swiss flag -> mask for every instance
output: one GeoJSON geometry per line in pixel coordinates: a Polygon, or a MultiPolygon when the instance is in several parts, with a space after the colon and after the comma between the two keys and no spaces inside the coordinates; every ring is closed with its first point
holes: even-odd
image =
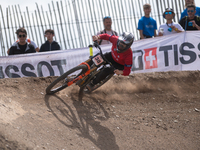
{"type": "Polygon", "coordinates": [[[158,68],[157,61],[157,47],[153,47],[155,48],[144,49],[145,53],[144,57],[145,65],[145,69],[147,69],[158,68]]]}

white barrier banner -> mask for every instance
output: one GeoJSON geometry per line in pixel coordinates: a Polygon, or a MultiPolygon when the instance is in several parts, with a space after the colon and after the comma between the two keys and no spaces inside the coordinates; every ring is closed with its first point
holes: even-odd
{"type": "MultiPolygon", "coordinates": [[[[63,50],[47,52],[32,53],[30,54],[16,55],[1,57],[0,62],[0,78],[11,78],[28,77],[32,76],[33,77],[38,77],[55,76],[59,76],[68,70],[76,66],[85,61],[89,58],[90,54],[89,52],[89,48],[83,48],[79,49],[63,50]]],[[[111,47],[111,45],[104,45],[106,46],[102,46],[103,50],[103,52],[110,51],[111,47]]],[[[93,52],[95,55],[99,51],[95,48],[93,48],[93,52]]]]}
{"type": "MultiPolygon", "coordinates": [[[[178,33],[176,34],[153,38],[135,41],[132,46],[133,54],[133,63],[132,72],[137,73],[153,72],[168,71],[196,70],[200,70],[200,31],[190,31],[188,32],[178,33]]],[[[0,78],[8,78],[27,77],[32,76],[34,77],[59,76],[68,70],[78,65],[89,58],[89,47],[85,48],[66,50],[48,52],[44,52],[31,54],[17,55],[1,57],[0,62],[0,78]]],[[[109,52],[111,48],[111,45],[101,45],[103,52],[109,52]]],[[[94,48],[94,55],[99,51],[94,48]]]]}
{"type": "Polygon", "coordinates": [[[140,73],[143,72],[149,72],[170,71],[195,70],[200,70],[200,31],[186,31],[188,32],[184,32],[166,36],[153,38],[151,39],[146,39],[138,41],[135,42],[132,47],[133,49],[133,64],[132,71],[140,73]]]}

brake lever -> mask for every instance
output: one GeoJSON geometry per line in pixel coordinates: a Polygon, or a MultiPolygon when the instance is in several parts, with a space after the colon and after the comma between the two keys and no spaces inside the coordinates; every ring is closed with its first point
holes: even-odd
{"type": "Polygon", "coordinates": [[[99,48],[99,45],[97,41],[96,42],[95,40],[93,45],[97,48],[99,48]]]}

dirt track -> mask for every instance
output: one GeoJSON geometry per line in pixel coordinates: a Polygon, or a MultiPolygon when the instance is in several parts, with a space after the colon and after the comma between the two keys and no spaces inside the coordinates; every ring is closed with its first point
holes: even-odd
{"type": "Polygon", "coordinates": [[[200,71],[195,72],[171,72],[159,73],[137,74],[126,77],[116,76],[99,89],[90,95],[85,95],[82,101],[78,101],[78,87],[74,86],[70,87],[53,96],[45,96],[45,89],[55,77],[39,78],[0,79],[0,87],[0,103],[0,150],[41,150],[45,149],[50,150],[134,150],[153,149],[188,150],[200,150],[200,71]]]}

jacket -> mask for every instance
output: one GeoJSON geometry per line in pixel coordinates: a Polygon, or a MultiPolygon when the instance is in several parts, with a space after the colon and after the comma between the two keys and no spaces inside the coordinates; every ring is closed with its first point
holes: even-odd
{"type": "Polygon", "coordinates": [[[60,50],[61,49],[59,44],[55,41],[54,41],[51,43],[48,42],[50,41],[46,41],[45,43],[41,45],[39,52],[52,51],[56,50],[60,50]]]}
{"type": "Polygon", "coordinates": [[[28,43],[27,44],[25,51],[21,50],[18,43],[15,43],[15,44],[11,46],[10,50],[8,55],[14,55],[21,54],[32,53],[36,53],[36,51],[33,45],[28,43]]]}

